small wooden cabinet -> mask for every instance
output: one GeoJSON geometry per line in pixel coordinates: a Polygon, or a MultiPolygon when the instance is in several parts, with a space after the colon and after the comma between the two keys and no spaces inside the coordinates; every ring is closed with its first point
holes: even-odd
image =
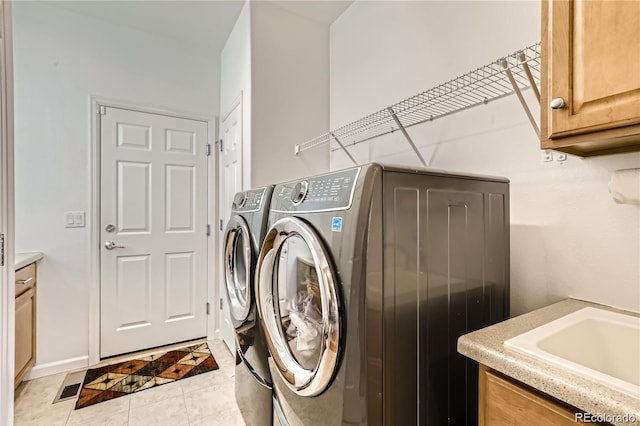
{"type": "Polygon", "coordinates": [[[541,147],[545,149],[553,149],[583,156],[599,155],[635,151],[640,151],[640,30],[640,1],[608,0],[578,1],[567,0],[542,0],[541,147]],[[565,105],[553,110],[550,105],[554,99],[559,104],[560,97],[565,105]]]}
{"type": "Polygon", "coordinates": [[[549,426],[565,426],[582,424],[576,420],[575,413],[580,411],[496,372],[481,364],[479,371],[479,426],[528,426],[535,424],[549,426]]]}
{"type": "Polygon", "coordinates": [[[15,303],[15,388],[19,385],[26,374],[35,363],[36,355],[36,279],[37,275],[36,266],[35,262],[15,271],[15,292],[16,296],[15,303]]]}

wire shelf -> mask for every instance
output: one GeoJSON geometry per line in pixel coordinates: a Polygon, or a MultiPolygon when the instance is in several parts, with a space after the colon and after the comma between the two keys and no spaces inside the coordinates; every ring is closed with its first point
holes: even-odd
{"type": "Polygon", "coordinates": [[[386,134],[401,130],[413,146],[413,143],[403,129],[440,118],[511,95],[516,93],[535,128],[537,126],[519,90],[531,87],[539,100],[538,86],[540,81],[541,58],[540,60],[541,45],[538,43],[527,47],[444,83],[334,130],[295,146],[296,154],[305,150],[320,146],[336,140],[340,147],[333,150],[341,149],[361,143],[386,134]]]}

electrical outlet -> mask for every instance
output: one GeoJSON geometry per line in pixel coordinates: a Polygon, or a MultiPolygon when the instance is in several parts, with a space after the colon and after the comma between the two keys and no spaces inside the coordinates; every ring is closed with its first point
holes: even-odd
{"type": "Polygon", "coordinates": [[[553,151],[549,149],[547,149],[543,151],[543,161],[545,162],[549,162],[553,161],[553,151]]]}
{"type": "Polygon", "coordinates": [[[567,159],[567,154],[563,153],[557,153],[556,157],[556,161],[561,162],[566,161],[567,159]]]}

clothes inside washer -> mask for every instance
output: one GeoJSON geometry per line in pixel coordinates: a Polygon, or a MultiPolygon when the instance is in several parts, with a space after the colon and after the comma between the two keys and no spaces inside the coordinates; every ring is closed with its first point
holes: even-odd
{"type": "Polygon", "coordinates": [[[319,325],[307,320],[298,313],[292,312],[290,315],[291,322],[288,330],[287,331],[296,341],[296,348],[298,352],[304,355],[311,354],[320,346],[320,334],[319,325]]]}
{"type": "Polygon", "coordinates": [[[299,291],[295,300],[290,301],[290,305],[289,318],[290,322],[286,330],[287,336],[290,337],[289,345],[298,360],[308,368],[314,368],[319,356],[321,341],[321,313],[316,303],[315,294],[304,291],[299,291]]]}

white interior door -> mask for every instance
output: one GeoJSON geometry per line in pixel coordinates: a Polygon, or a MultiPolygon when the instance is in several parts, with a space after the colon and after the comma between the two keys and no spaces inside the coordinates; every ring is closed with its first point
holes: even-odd
{"type": "Polygon", "coordinates": [[[207,122],[198,121],[103,106],[100,118],[101,174],[101,268],[101,325],[100,356],[105,357],[207,336],[206,306],[207,298],[207,122]]]}
{"type": "MultiPolygon", "coordinates": [[[[224,229],[230,218],[233,199],[235,194],[243,189],[242,184],[242,105],[240,101],[222,121],[221,132],[220,173],[220,183],[221,187],[220,196],[220,218],[224,229]]],[[[228,302],[224,295],[226,291],[224,277],[220,275],[219,283],[220,304],[222,308],[219,313],[222,338],[232,353],[235,353],[235,332],[230,317],[228,302]]],[[[222,256],[220,256],[220,271],[224,271],[224,265],[222,265],[222,256]]],[[[223,253],[222,246],[219,253],[223,253]]]]}

